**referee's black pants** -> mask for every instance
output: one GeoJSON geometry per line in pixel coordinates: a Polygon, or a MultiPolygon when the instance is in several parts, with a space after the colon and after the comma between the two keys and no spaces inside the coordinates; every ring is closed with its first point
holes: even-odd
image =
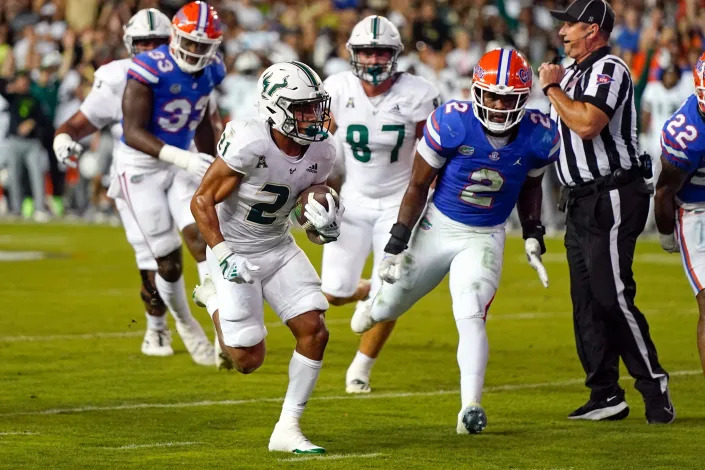
{"type": "Polygon", "coordinates": [[[565,240],[569,265],[575,337],[578,354],[587,376],[585,384],[591,389],[591,400],[605,400],[618,392],[619,360],[621,356],[629,372],[636,380],[636,387],[647,400],[662,395],[666,390],[668,375],[659,363],[656,350],[650,336],[647,321],[634,303],[636,284],[633,277],[632,266],[637,238],[645,226],[649,205],[649,193],[642,179],[637,180],[625,186],[576,199],[569,202],[565,240]]]}

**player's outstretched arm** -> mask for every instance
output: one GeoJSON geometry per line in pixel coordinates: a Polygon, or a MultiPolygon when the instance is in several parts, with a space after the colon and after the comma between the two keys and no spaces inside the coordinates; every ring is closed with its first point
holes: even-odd
{"type": "Polygon", "coordinates": [[[53,143],[53,150],[58,161],[68,166],[75,167],[77,159],[83,151],[83,146],[77,141],[99,130],[87,119],[87,117],[79,110],[66,121],[59,126],[56,131],[53,143]]]}
{"type": "Polygon", "coordinates": [[[219,262],[223,277],[229,281],[237,283],[254,283],[253,275],[259,270],[259,266],[254,265],[245,258],[234,253],[226,243],[221,231],[215,206],[227,198],[232,192],[237,190],[244,175],[233,170],[219,157],[210,167],[204,176],[199,187],[192,198],[191,209],[199,229],[208,245],[219,262]]]}
{"type": "Polygon", "coordinates": [[[200,231],[206,242],[211,248],[224,241],[220,228],[215,206],[227,198],[232,192],[237,190],[242,180],[243,175],[231,169],[221,158],[217,158],[205,174],[192,199],[190,207],[200,231]]]}
{"type": "Polygon", "coordinates": [[[153,109],[153,93],[151,88],[135,80],[128,80],[123,97],[122,103],[123,117],[123,128],[125,143],[131,147],[155,158],[159,158],[159,154],[165,143],[156,137],[147,130],[153,109]]]}
{"type": "Polygon", "coordinates": [[[432,183],[438,173],[438,169],[430,166],[424,158],[417,152],[415,155],[409,184],[403,198],[399,213],[397,222],[403,224],[410,229],[415,225],[426,204],[429,190],[432,183]]]}
{"type": "Polygon", "coordinates": [[[655,219],[659,235],[661,245],[664,250],[670,252],[678,252],[679,248],[674,235],[676,208],[675,197],[689,176],[687,172],[670,163],[666,158],[661,157],[662,169],[656,185],[654,200],[655,219]]]}

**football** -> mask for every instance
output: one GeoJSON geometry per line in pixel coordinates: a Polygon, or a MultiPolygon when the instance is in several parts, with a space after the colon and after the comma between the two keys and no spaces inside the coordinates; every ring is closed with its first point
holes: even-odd
{"type": "Polygon", "coordinates": [[[339,197],[336,191],[331,187],[324,185],[315,185],[307,188],[300,193],[298,197],[293,211],[296,219],[300,226],[305,230],[309,230],[313,228],[312,224],[308,220],[304,215],[305,209],[305,205],[309,202],[314,199],[328,209],[328,202],[325,194],[332,194],[334,200],[337,208],[339,205],[339,197]]]}

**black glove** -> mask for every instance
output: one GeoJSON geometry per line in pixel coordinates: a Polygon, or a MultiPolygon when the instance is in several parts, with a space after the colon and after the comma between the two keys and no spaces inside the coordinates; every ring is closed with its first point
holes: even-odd
{"type": "Polygon", "coordinates": [[[390,231],[391,237],[384,249],[384,252],[395,255],[400,253],[406,249],[411,235],[411,230],[401,223],[395,223],[390,231]]]}
{"type": "Polygon", "coordinates": [[[541,250],[541,255],[546,254],[546,248],[544,240],[545,230],[540,221],[536,220],[531,220],[522,224],[522,236],[524,240],[530,238],[534,238],[538,240],[541,250]]]}

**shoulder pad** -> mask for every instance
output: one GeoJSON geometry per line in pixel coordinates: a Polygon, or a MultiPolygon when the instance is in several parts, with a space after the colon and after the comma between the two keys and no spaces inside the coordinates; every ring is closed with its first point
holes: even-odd
{"type": "Polygon", "coordinates": [[[444,149],[456,148],[464,141],[466,133],[465,125],[466,121],[465,117],[468,112],[472,112],[470,103],[460,101],[452,100],[445,103],[432,112],[428,118],[425,128],[428,134],[437,145],[444,149]]]}

